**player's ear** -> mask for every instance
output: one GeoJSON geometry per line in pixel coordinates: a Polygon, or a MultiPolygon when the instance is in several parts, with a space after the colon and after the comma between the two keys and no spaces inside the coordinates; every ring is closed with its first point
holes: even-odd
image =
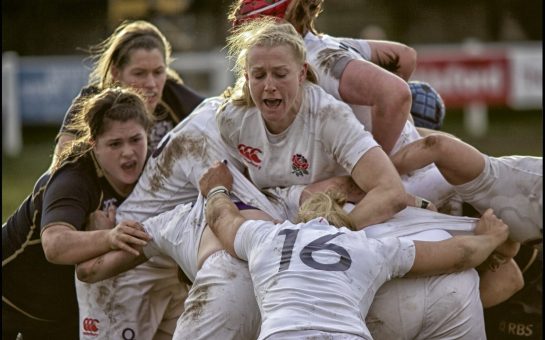
{"type": "Polygon", "coordinates": [[[110,69],[110,74],[113,82],[119,81],[118,80],[120,76],[120,71],[116,66],[112,65],[110,69]]]}

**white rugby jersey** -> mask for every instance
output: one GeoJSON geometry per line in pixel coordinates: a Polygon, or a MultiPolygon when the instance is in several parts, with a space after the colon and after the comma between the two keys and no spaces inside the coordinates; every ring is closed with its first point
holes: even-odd
{"type": "Polygon", "coordinates": [[[217,118],[221,136],[231,150],[247,167],[248,174],[252,181],[258,188],[262,188],[300,184],[308,184],[335,176],[350,174],[357,161],[370,149],[379,146],[368,131],[360,124],[346,104],[334,98],[317,85],[307,82],[303,86],[303,99],[300,110],[290,127],[280,134],[271,134],[267,129],[261,114],[257,108],[238,107],[231,104],[226,105],[222,111],[218,112],[217,118]]]}
{"type": "Polygon", "coordinates": [[[286,222],[276,225],[271,222],[250,220],[243,223],[236,236],[234,245],[237,255],[242,259],[247,260],[262,318],[260,340],[279,332],[306,330],[316,330],[354,334],[367,339],[372,338],[361,316],[366,314],[377,290],[387,280],[405,275],[414,264],[415,250],[413,241],[395,238],[367,239],[365,232],[353,232],[345,228],[338,228],[331,226],[321,217],[305,223],[297,224],[286,222]]]}
{"type": "MultiPolygon", "coordinates": [[[[304,38],[305,45],[307,49],[307,61],[317,73],[319,85],[328,93],[340,101],[339,86],[340,78],[347,63],[352,60],[364,60],[369,61],[371,57],[371,48],[365,40],[333,37],[325,34],[315,35],[309,31],[304,38]]],[[[451,198],[454,193],[453,188],[436,169],[435,165],[431,164],[410,174],[401,177],[406,191],[414,195],[426,198],[438,206],[441,206],[451,198]]],[[[390,153],[394,154],[403,146],[421,138],[413,123],[408,120],[390,153]]],[[[371,110],[369,106],[355,105],[349,105],[358,121],[363,124],[368,131],[372,131],[372,121],[371,110]]]]}
{"type": "Polygon", "coordinates": [[[481,215],[489,208],[493,209],[495,214],[509,226],[510,238],[518,242],[534,241],[542,239],[543,219],[543,157],[519,156],[492,157],[484,155],[485,165],[481,174],[471,181],[464,184],[455,186],[456,191],[464,201],[469,202],[481,215]]]}
{"type": "MultiPolygon", "coordinates": [[[[145,255],[149,258],[156,255],[167,255],[177,263],[191,281],[194,281],[197,270],[197,258],[201,235],[206,225],[205,214],[205,200],[202,195],[198,193],[198,197],[194,203],[181,204],[170,210],[146,220],[143,224],[146,231],[152,238],[144,248],[145,255]]],[[[293,206],[298,202],[303,186],[295,186],[273,192],[278,199],[272,202],[235,168],[229,165],[233,178],[233,199],[238,200],[266,212],[274,218],[280,220],[285,220],[289,211],[283,207],[293,206]]]]}
{"type": "Polygon", "coordinates": [[[151,217],[173,208],[178,204],[191,202],[196,200],[198,195],[198,180],[204,171],[217,160],[227,159],[233,165],[239,164],[236,160],[229,157],[220,139],[214,118],[215,112],[223,100],[221,97],[214,97],[204,101],[184,120],[180,123],[161,140],[158,147],[149,158],[141,176],[132,192],[118,209],[116,215],[117,221],[128,219],[143,221],[151,217]]]}

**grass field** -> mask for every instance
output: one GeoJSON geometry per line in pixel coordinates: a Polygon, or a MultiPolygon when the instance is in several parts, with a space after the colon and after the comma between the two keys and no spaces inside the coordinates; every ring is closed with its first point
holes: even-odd
{"type": "MultiPolygon", "coordinates": [[[[518,154],[523,155],[542,156],[543,130],[542,111],[516,111],[495,109],[489,111],[489,129],[487,135],[482,138],[475,138],[470,136],[464,131],[462,114],[460,110],[447,112],[443,130],[456,135],[476,147],[484,153],[495,156],[510,155],[518,154]]],[[[53,139],[59,127],[26,127],[23,132],[24,146],[20,157],[13,158],[2,155],[2,223],[6,220],[17,208],[24,199],[31,191],[35,181],[49,167],[53,150],[53,139]]]]}

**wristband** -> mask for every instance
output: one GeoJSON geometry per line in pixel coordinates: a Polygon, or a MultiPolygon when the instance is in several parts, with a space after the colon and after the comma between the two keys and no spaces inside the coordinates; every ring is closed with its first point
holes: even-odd
{"type": "Polygon", "coordinates": [[[431,202],[425,199],[415,196],[415,206],[419,208],[425,209],[429,206],[431,202]]]}
{"type": "Polygon", "coordinates": [[[229,190],[226,187],[222,186],[217,186],[213,188],[208,192],[207,197],[208,201],[213,195],[215,195],[219,193],[223,193],[229,196],[230,194],[229,190]]]}

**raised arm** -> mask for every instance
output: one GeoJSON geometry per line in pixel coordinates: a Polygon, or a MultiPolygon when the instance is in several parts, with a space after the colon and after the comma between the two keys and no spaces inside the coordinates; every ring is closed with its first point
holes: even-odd
{"type": "Polygon", "coordinates": [[[502,243],[507,240],[508,234],[508,226],[495,216],[492,210],[488,209],[478,222],[473,235],[456,236],[447,240],[436,242],[415,241],[416,254],[413,266],[406,276],[427,276],[444,274],[461,271],[476,267],[486,260],[493,251],[502,243]]]}
{"type": "Polygon", "coordinates": [[[205,210],[205,214],[207,222],[210,228],[218,238],[227,251],[233,256],[237,256],[234,250],[234,242],[238,229],[246,220],[232,201],[229,196],[229,192],[232,188],[233,177],[225,164],[216,161],[202,176],[199,182],[200,191],[207,199],[205,210]]]}

